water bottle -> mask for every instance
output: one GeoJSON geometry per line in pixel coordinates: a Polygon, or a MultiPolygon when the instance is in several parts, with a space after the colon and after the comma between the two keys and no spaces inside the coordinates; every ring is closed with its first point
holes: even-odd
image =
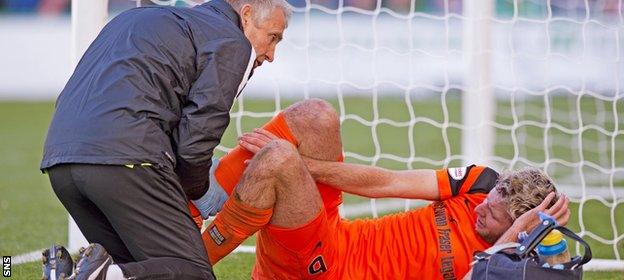
{"type": "Polygon", "coordinates": [[[550,267],[554,267],[559,264],[567,263],[571,260],[569,252],[568,252],[566,240],[563,238],[563,234],[557,230],[552,230],[540,243],[538,246],[538,253],[543,256],[545,260],[550,266],[550,267]]]}

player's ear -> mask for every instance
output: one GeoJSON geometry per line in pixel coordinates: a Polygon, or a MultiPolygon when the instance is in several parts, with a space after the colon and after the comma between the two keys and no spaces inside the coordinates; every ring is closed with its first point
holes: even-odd
{"type": "Polygon", "coordinates": [[[251,24],[253,13],[253,8],[251,5],[247,4],[246,4],[241,7],[240,12],[241,22],[244,28],[245,28],[250,24],[251,24]]]}

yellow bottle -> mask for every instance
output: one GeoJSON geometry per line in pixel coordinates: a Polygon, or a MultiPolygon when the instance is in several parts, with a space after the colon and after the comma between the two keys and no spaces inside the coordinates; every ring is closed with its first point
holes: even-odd
{"type": "Polygon", "coordinates": [[[557,230],[552,230],[540,243],[538,246],[538,253],[544,257],[546,262],[552,267],[558,264],[566,263],[571,260],[569,252],[568,252],[566,240],[563,238],[563,234],[557,230]]]}

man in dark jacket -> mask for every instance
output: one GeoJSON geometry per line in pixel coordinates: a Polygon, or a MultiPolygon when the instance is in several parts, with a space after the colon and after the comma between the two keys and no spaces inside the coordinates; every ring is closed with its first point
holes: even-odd
{"type": "Polygon", "coordinates": [[[139,278],[204,279],[214,277],[199,233],[188,210],[187,201],[192,200],[205,218],[216,211],[211,203],[219,194],[208,190],[209,174],[213,152],[229,122],[229,110],[255,67],[273,59],[276,45],[281,39],[291,12],[285,0],[215,0],[193,8],[147,7],[126,11],[107,24],[85,53],[59,97],[45,144],[41,169],[49,174],[52,187],[89,242],[103,245],[90,245],[83,255],[72,278],[83,279],[96,276],[100,279],[139,278]]]}

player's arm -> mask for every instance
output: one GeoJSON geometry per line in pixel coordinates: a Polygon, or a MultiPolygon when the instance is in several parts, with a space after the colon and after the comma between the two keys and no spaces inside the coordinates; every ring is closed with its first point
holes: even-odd
{"type": "MultiPolygon", "coordinates": [[[[323,182],[343,191],[371,198],[394,197],[413,199],[420,199],[437,200],[440,196],[435,171],[426,169],[418,170],[392,171],[384,168],[338,162],[324,161],[303,157],[311,174],[316,181],[323,182]]],[[[277,138],[269,132],[261,129],[257,129],[252,132],[244,134],[240,139],[239,144],[252,153],[256,153],[270,141],[277,138]]]]}
{"type": "Polygon", "coordinates": [[[440,196],[439,194],[435,170],[423,169],[395,171],[377,167],[355,164],[339,162],[321,161],[304,157],[307,166],[313,178],[317,181],[325,183],[343,191],[367,197],[374,198],[395,197],[399,198],[418,199],[437,200],[440,196]]]}

